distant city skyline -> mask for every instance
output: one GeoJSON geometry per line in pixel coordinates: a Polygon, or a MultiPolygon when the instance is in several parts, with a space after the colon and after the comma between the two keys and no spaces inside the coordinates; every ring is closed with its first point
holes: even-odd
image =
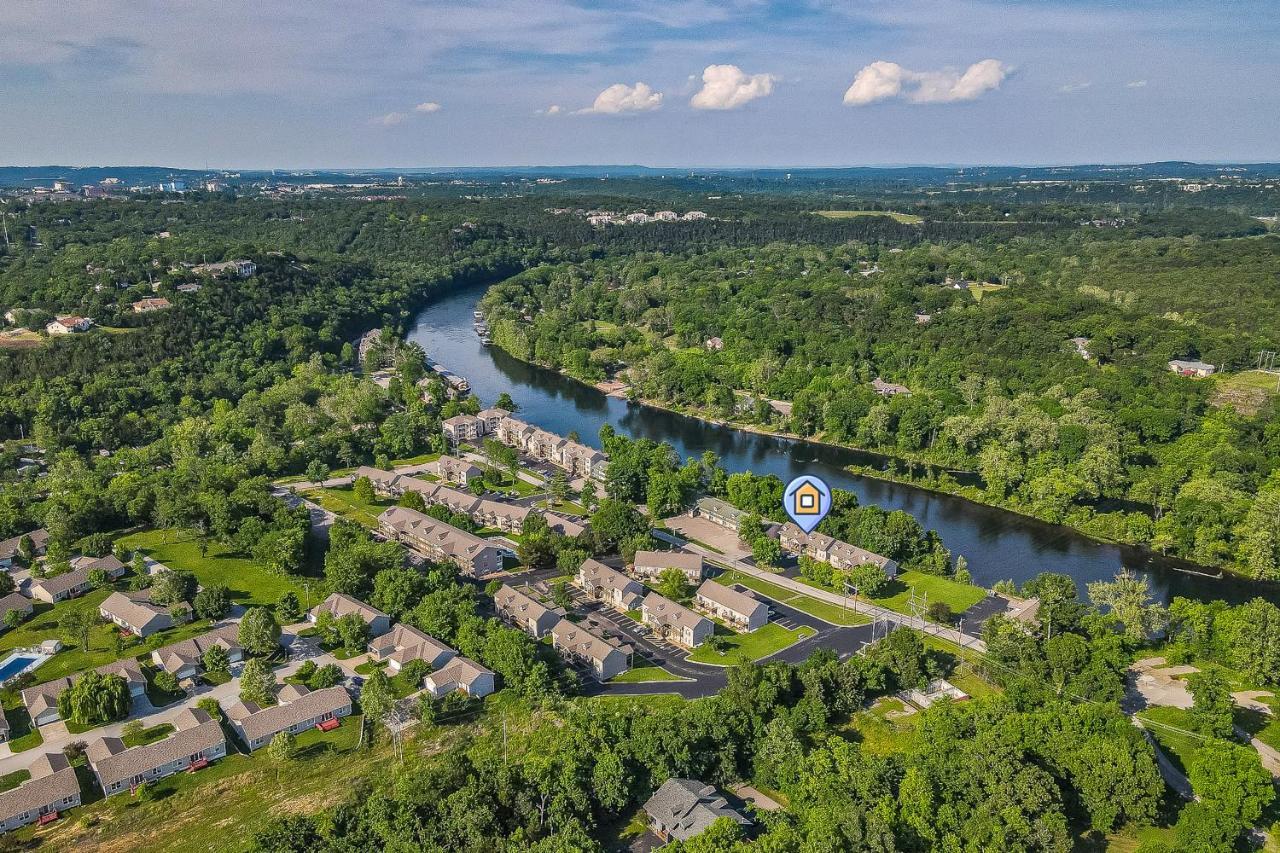
{"type": "Polygon", "coordinates": [[[1280,19],[1270,1],[1242,0],[1229,8],[1206,0],[1043,0],[1019,2],[940,0],[801,2],[678,0],[658,5],[640,0],[445,3],[434,0],[376,0],[356,6],[330,0],[300,5],[279,0],[237,0],[194,6],[149,0],[70,0],[57,4],[15,0],[0,11],[0,165],[153,164],[184,168],[321,169],[630,164],[680,168],[1127,163],[1161,161],[1275,162],[1280,156],[1280,19]]]}

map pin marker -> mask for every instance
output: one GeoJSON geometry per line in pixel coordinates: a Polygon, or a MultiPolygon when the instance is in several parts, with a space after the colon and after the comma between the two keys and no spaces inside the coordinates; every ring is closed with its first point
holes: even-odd
{"type": "Polygon", "coordinates": [[[785,489],[783,499],[784,509],[796,524],[806,533],[811,533],[831,509],[831,492],[828,486],[819,478],[809,475],[802,475],[792,480],[785,489]]]}

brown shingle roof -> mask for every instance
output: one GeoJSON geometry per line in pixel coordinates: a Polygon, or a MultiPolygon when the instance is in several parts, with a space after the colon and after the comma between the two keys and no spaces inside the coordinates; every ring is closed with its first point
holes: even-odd
{"type": "Polygon", "coordinates": [[[253,741],[263,737],[271,736],[292,726],[328,713],[334,713],[351,706],[351,698],[343,687],[335,686],[306,693],[285,703],[261,709],[242,718],[238,721],[247,740],[253,741]]]}
{"type": "Polygon", "coordinates": [[[62,803],[65,799],[81,794],[75,772],[64,755],[60,753],[44,753],[30,767],[31,779],[16,788],[0,794],[0,821],[6,821],[23,814],[44,807],[62,803]]]}
{"type": "Polygon", "coordinates": [[[121,742],[115,738],[104,738],[97,743],[101,745],[94,753],[100,757],[90,759],[101,783],[105,787],[128,779],[174,761],[178,761],[226,742],[220,724],[201,709],[184,709],[173,721],[177,731],[165,739],[146,745],[120,750],[115,745],[121,742]]]}

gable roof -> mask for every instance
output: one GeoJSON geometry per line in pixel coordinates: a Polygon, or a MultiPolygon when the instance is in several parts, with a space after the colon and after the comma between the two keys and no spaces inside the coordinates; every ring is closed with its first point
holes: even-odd
{"type": "Polygon", "coordinates": [[[403,507],[390,507],[379,516],[379,522],[401,533],[431,544],[452,557],[470,562],[478,555],[488,549],[496,549],[495,545],[475,535],[433,518],[415,510],[403,507]]]}
{"type": "Polygon", "coordinates": [[[100,610],[122,620],[130,626],[140,629],[158,620],[172,620],[166,607],[152,603],[145,592],[126,594],[118,592],[111,593],[100,605],[100,610]]]}
{"type": "Polygon", "coordinates": [[[459,655],[451,660],[449,664],[428,675],[425,679],[437,686],[452,683],[457,683],[468,687],[484,674],[493,675],[493,672],[470,659],[459,655]]]}
{"type": "Polygon", "coordinates": [[[312,612],[318,615],[321,612],[330,612],[336,619],[351,613],[357,614],[368,624],[378,618],[389,618],[385,613],[349,595],[335,592],[331,594],[322,602],[313,608],[312,612]]]}
{"type": "Polygon", "coordinates": [[[700,555],[687,552],[675,551],[653,551],[645,550],[635,552],[633,564],[637,566],[671,568],[678,568],[684,571],[693,570],[701,570],[703,566],[703,559],[700,555]]]}
{"type": "MultiPolygon", "coordinates": [[[[21,693],[23,703],[28,709],[32,717],[38,716],[45,711],[57,707],[57,699],[59,694],[77,680],[79,673],[72,676],[65,676],[24,689],[21,693]]],[[[136,685],[145,684],[145,678],[137,660],[133,658],[124,658],[95,668],[96,672],[105,675],[116,675],[125,679],[131,689],[136,685]]]]}
{"type": "Polygon", "coordinates": [[[728,818],[742,825],[750,825],[751,821],[736,810],[729,807],[726,800],[712,787],[693,779],[673,778],[667,780],[644,804],[645,811],[657,822],[664,826],[671,835],[678,840],[686,840],[703,832],[718,818],[728,818]]]}
{"type": "Polygon", "coordinates": [[[26,813],[61,802],[66,799],[81,794],[75,771],[62,753],[44,753],[29,766],[30,779],[14,789],[0,793],[0,821],[6,821],[26,813]]]}
{"type": "Polygon", "coordinates": [[[388,656],[401,665],[415,659],[429,661],[433,661],[445,654],[451,655],[456,654],[454,650],[433,637],[406,623],[398,623],[388,632],[370,641],[369,646],[385,654],[387,649],[392,649],[388,656]]]}
{"type": "Polygon", "coordinates": [[[136,775],[145,773],[168,763],[182,760],[226,742],[220,724],[200,708],[188,708],[179,713],[173,720],[176,731],[165,739],[149,744],[126,749],[119,738],[102,738],[90,747],[89,757],[95,771],[104,787],[127,780],[136,775]]]}
{"type": "Polygon", "coordinates": [[[628,654],[629,650],[614,640],[602,636],[566,619],[562,619],[552,628],[552,634],[556,644],[567,648],[575,653],[597,661],[603,661],[614,653],[628,654]]]}
{"type": "Polygon", "coordinates": [[[688,627],[691,631],[701,623],[711,624],[709,619],[655,592],[650,592],[644,600],[642,606],[658,624],[669,625],[681,628],[688,627]]]}
{"type": "Polygon", "coordinates": [[[351,697],[343,686],[335,686],[314,691],[285,693],[283,689],[278,697],[282,704],[255,710],[241,717],[237,721],[246,739],[251,741],[273,735],[294,725],[313,719],[326,713],[334,713],[351,705],[351,697]]]}
{"type": "Polygon", "coordinates": [[[207,650],[216,645],[228,650],[239,649],[238,638],[238,624],[228,623],[204,634],[161,647],[153,652],[158,658],[165,669],[172,672],[199,661],[207,650]]]}
{"type": "Polygon", "coordinates": [[[18,610],[25,613],[34,609],[31,600],[17,592],[13,592],[0,598],[0,618],[11,610],[18,610]]]}
{"type": "Polygon", "coordinates": [[[711,580],[705,580],[697,590],[697,595],[707,599],[745,617],[749,617],[761,609],[767,610],[767,605],[750,594],[734,589],[711,580]]]}
{"type": "Polygon", "coordinates": [[[43,590],[53,598],[62,593],[88,584],[88,578],[89,570],[82,568],[63,573],[57,576],[40,579],[34,582],[30,588],[33,592],[38,589],[43,590]]]}
{"type": "Polygon", "coordinates": [[[22,538],[26,536],[30,538],[36,551],[46,548],[49,538],[47,531],[42,527],[24,534],[0,541],[0,559],[10,559],[16,555],[22,538]]]}
{"type": "Polygon", "coordinates": [[[609,590],[617,590],[625,593],[629,592],[638,595],[643,594],[645,588],[637,581],[603,563],[591,558],[587,558],[580,567],[579,572],[587,581],[609,590]]]}
{"type": "Polygon", "coordinates": [[[499,612],[540,621],[546,614],[555,612],[524,592],[513,587],[504,584],[494,595],[494,603],[499,612]]]}

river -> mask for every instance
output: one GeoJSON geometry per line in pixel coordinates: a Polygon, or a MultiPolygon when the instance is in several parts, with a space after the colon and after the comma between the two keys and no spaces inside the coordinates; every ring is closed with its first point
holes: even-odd
{"type": "Polygon", "coordinates": [[[988,587],[1006,577],[1021,583],[1046,569],[1074,577],[1083,596],[1087,582],[1110,579],[1123,566],[1149,576],[1154,593],[1164,601],[1175,595],[1204,599],[1221,598],[1235,603],[1260,594],[1280,602],[1280,594],[1273,585],[1264,587],[1234,578],[1215,579],[1187,573],[1187,565],[1138,549],[1097,542],[1073,530],[945,494],[850,473],[844,466],[867,462],[867,455],[846,449],[740,431],[681,415],[616,399],[551,370],[518,361],[497,348],[482,346],[473,330],[473,312],[486,287],[470,287],[435,300],[416,317],[407,338],[421,344],[429,356],[470,381],[473,393],[490,406],[501,392],[509,392],[520,408],[519,417],[562,436],[576,430],[583,442],[599,448],[598,430],[605,422],[629,436],[670,442],[682,457],[697,456],[709,449],[718,454],[727,470],[777,475],[785,482],[802,473],[817,475],[832,487],[853,491],[861,502],[909,512],[926,527],[937,530],[954,555],[964,555],[975,582],[988,587]]]}

